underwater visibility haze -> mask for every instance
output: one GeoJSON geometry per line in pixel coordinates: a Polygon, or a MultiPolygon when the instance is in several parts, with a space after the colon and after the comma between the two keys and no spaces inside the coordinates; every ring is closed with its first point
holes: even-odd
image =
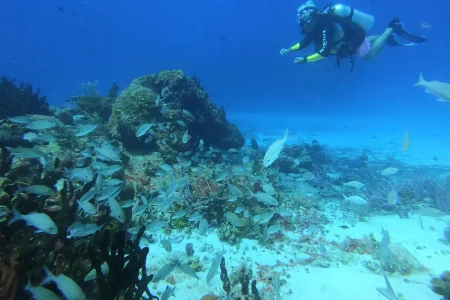
{"type": "Polygon", "coordinates": [[[253,1],[151,1],[137,0],[33,1],[17,0],[3,3],[0,12],[0,161],[0,300],[27,299],[120,299],[247,300],[450,299],[450,93],[448,12],[450,3],[442,0],[418,1],[253,1]]]}

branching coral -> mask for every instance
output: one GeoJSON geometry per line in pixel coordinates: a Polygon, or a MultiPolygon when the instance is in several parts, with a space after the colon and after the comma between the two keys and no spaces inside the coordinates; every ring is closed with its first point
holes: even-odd
{"type": "Polygon", "coordinates": [[[153,278],[153,274],[147,276],[146,267],[146,258],[149,251],[149,247],[139,248],[139,242],[146,227],[142,227],[134,241],[125,241],[125,231],[119,230],[111,242],[108,230],[102,233],[97,232],[94,244],[90,247],[89,254],[92,264],[99,275],[97,280],[99,287],[99,299],[108,300],[112,300],[121,295],[126,299],[134,300],[141,299],[143,293],[146,293],[149,299],[158,299],[158,297],[152,295],[147,286],[153,278]],[[103,275],[101,271],[101,264],[106,261],[110,270],[108,275],[103,275]]]}

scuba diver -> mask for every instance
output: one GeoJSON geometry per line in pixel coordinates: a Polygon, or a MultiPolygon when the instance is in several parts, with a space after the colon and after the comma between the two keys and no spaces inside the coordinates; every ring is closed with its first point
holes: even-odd
{"type": "Polygon", "coordinates": [[[341,4],[333,5],[328,5],[325,9],[321,11],[314,5],[313,1],[309,0],[298,8],[297,16],[301,31],[301,33],[304,37],[302,41],[287,49],[282,49],[279,54],[284,55],[290,52],[301,50],[313,43],[317,52],[306,57],[298,57],[293,61],[298,64],[303,64],[309,62],[315,62],[334,54],[337,58],[337,65],[339,66],[342,59],[349,58],[351,62],[350,72],[353,71],[356,55],[370,61],[374,60],[384,47],[387,44],[391,46],[414,46],[427,40],[428,38],[411,33],[405,29],[399,19],[395,18],[389,22],[387,29],[380,35],[366,37],[366,33],[374,25],[374,17],[352,8],[341,4]],[[399,36],[411,42],[403,45],[397,41],[396,36],[399,36]]]}

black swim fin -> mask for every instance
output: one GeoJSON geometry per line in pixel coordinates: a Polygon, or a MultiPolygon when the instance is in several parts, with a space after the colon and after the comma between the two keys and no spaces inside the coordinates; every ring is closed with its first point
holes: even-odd
{"type": "MultiPolygon", "coordinates": [[[[424,42],[428,39],[424,36],[422,36],[414,34],[405,29],[405,28],[402,22],[397,18],[393,18],[388,24],[388,27],[393,29],[393,33],[394,33],[407,40],[411,42],[412,43],[406,44],[401,44],[397,42],[398,45],[391,44],[389,45],[396,46],[412,46],[424,42]]],[[[390,42],[395,43],[393,40],[390,42]]],[[[393,39],[395,40],[395,36],[393,39]]]]}

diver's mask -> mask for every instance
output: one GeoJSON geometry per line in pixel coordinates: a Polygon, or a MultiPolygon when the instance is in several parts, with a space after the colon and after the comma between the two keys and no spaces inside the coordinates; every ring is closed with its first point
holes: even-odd
{"type": "Polygon", "coordinates": [[[300,24],[302,34],[306,34],[310,32],[314,31],[317,26],[318,22],[318,16],[319,12],[317,8],[315,7],[305,7],[298,11],[297,15],[299,24],[300,24]]]}

